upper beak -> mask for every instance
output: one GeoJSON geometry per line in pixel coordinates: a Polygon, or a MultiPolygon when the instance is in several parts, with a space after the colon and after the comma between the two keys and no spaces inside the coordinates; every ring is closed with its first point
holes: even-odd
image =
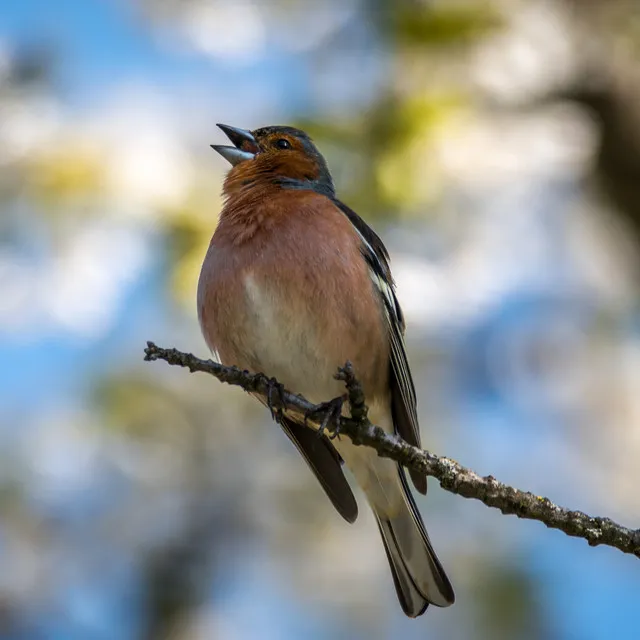
{"type": "Polygon", "coordinates": [[[250,131],[222,124],[216,124],[227,136],[235,146],[215,145],[210,146],[219,153],[232,165],[236,165],[247,160],[252,160],[259,149],[258,143],[250,131]]]}

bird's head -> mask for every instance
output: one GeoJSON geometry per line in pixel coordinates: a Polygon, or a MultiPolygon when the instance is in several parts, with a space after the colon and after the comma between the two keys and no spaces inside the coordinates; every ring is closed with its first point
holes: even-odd
{"type": "Polygon", "coordinates": [[[300,130],[289,126],[270,126],[250,131],[221,124],[217,125],[227,136],[234,146],[210,145],[232,165],[225,183],[225,192],[229,195],[238,189],[242,189],[270,185],[283,188],[296,189],[309,189],[330,195],[334,194],[333,182],[325,160],[307,134],[300,130]]]}

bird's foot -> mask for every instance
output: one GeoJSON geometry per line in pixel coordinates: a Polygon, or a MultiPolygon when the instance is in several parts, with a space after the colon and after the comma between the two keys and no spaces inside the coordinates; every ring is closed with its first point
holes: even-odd
{"type": "Polygon", "coordinates": [[[267,387],[267,407],[269,408],[272,418],[275,422],[280,423],[283,417],[285,404],[284,391],[284,385],[280,383],[274,378],[269,378],[263,374],[259,374],[267,387]]]}
{"type": "Polygon", "coordinates": [[[340,432],[342,411],[343,406],[346,399],[346,394],[319,404],[312,410],[305,414],[305,426],[309,418],[322,416],[322,420],[318,429],[318,437],[322,437],[330,424],[331,426],[331,433],[328,438],[333,439],[338,436],[340,432]]]}

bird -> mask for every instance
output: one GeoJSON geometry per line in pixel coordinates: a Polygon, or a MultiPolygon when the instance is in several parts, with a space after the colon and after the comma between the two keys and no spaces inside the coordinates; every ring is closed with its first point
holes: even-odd
{"type": "MultiPolygon", "coordinates": [[[[233,145],[211,145],[231,166],[223,182],[223,206],[200,272],[197,295],[198,320],[206,345],[223,364],[270,376],[286,389],[330,410],[344,411],[341,383],[333,375],[348,360],[362,385],[372,422],[420,448],[416,393],[404,343],[405,320],[396,295],[388,251],[378,234],[357,214],[339,199],[326,161],[308,134],[292,126],[268,126],[252,130],[217,124],[233,145]]],[[[454,590],[434,551],[402,467],[368,447],[354,445],[347,437],[331,437],[304,416],[284,411],[279,420],[282,429],[303,456],[338,513],[350,524],[356,520],[359,509],[343,469],[345,463],[363,492],[378,524],[400,605],[407,616],[414,618],[424,614],[429,604],[444,608],[454,603],[454,590]]],[[[415,490],[426,495],[428,479],[418,471],[409,470],[415,490]]]]}

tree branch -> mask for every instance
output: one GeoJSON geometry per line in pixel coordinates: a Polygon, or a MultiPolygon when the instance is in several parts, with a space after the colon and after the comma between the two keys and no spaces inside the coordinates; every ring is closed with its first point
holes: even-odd
{"type": "MultiPolygon", "coordinates": [[[[482,477],[451,459],[438,456],[410,445],[398,436],[389,434],[368,420],[364,394],[351,366],[348,362],[335,376],[346,383],[351,408],[351,417],[342,417],[338,433],[348,436],[354,444],[374,447],[380,456],[390,458],[407,467],[437,478],[444,489],[458,495],[479,500],[489,507],[497,508],[504,514],[513,514],[520,518],[540,521],[548,527],[560,530],[568,535],[585,539],[592,546],[607,545],[640,558],[640,529],[634,530],[623,526],[608,518],[594,517],[558,506],[546,498],[505,485],[491,476],[482,477]]],[[[164,360],[170,364],[188,368],[190,372],[204,372],[212,375],[222,382],[238,386],[248,392],[268,398],[274,385],[266,376],[222,365],[211,360],[203,360],[175,349],[163,349],[148,341],[145,356],[146,361],[164,360]]],[[[283,409],[306,415],[318,412],[318,408],[303,397],[284,390],[276,396],[283,409]]]]}

